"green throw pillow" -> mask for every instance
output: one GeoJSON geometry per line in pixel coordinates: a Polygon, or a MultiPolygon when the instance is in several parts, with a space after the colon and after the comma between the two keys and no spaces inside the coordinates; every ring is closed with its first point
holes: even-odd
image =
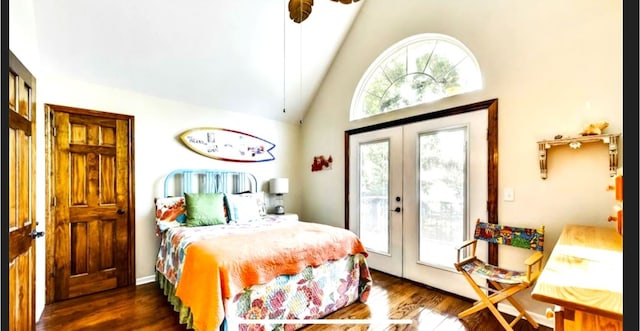
{"type": "Polygon", "coordinates": [[[224,206],[224,193],[185,193],[186,217],[186,226],[203,226],[225,224],[226,220],[224,206]]]}

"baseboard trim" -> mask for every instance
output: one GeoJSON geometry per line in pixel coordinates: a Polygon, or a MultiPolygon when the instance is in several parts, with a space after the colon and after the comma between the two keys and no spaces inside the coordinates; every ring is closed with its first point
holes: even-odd
{"type": "MultiPolygon", "coordinates": [[[[538,324],[554,329],[555,327],[555,323],[553,318],[547,320],[546,316],[531,312],[527,311],[533,318],[538,324]]],[[[499,311],[512,316],[518,316],[519,312],[513,306],[505,304],[498,303],[498,309],[499,311]]]]}
{"type": "Polygon", "coordinates": [[[155,282],[155,275],[150,275],[152,276],[148,276],[137,278],[136,281],[136,285],[140,285],[150,283],[155,282]]]}

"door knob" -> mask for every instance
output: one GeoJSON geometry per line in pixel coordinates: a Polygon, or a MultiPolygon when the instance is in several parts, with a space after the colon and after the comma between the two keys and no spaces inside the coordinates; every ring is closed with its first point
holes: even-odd
{"type": "Polygon", "coordinates": [[[394,208],[396,209],[390,210],[398,213],[401,211],[401,208],[399,207],[394,208]]]}
{"type": "Polygon", "coordinates": [[[34,230],[29,233],[29,234],[33,239],[44,236],[44,231],[36,231],[34,228],[34,230]]]}
{"type": "Polygon", "coordinates": [[[117,212],[119,215],[122,215],[126,212],[122,209],[118,209],[117,212]]]}

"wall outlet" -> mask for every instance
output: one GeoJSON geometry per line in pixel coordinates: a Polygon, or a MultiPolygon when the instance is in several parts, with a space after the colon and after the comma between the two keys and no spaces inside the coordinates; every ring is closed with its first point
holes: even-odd
{"type": "Polygon", "coordinates": [[[514,193],[514,189],[512,188],[507,188],[509,187],[505,188],[504,187],[503,196],[503,200],[506,201],[514,201],[515,198],[514,193]]]}

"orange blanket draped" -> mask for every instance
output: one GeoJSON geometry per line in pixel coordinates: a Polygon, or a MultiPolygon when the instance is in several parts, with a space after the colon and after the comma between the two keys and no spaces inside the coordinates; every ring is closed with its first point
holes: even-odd
{"type": "Polygon", "coordinates": [[[190,307],[193,318],[194,328],[199,331],[217,331],[224,319],[223,299],[227,299],[241,290],[256,284],[265,284],[280,275],[289,275],[298,273],[308,266],[318,266],[328,261],[337,260],[349,255],[361,253],[367,255],[366,250],[357,236],[349,230],[316,223],[296,222],[290,227],[280,227],[276,229],[268,229],[249,234],[239,234],[195,242],[187,247],[182,273],[176,289],[176,294],[185,306],[190,307]]]}

